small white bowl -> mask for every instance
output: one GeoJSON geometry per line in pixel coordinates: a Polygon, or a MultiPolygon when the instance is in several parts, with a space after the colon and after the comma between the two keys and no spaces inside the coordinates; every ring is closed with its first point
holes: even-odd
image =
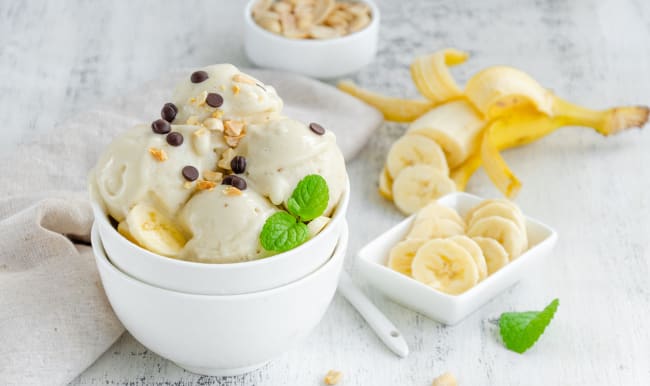
{"type": "Polygon", "coordinates": [[[285,352],[309,334],[320,321],[331,301],[335,292],[346,252],[348,237],[347,223],[344,222],[335,252],[325,264],[313,273],[290,284],[270,290],[245,295],[213,296],[187,294],[158,288],[136,280],[117,269],[107,258],[102,246],[97,227],[92,227],[92,245],[103,286],[114,312],[125,327],[136,339],[153,352],[172,361],[189,371],[200,374],[222,376],[238,375],[255,369],[285,352]]]}
{"type": "MultiPolygon", "coordinates": [[[[398,303],[419,312],[432,319],[450,325],[457,323],[488,301],[526,276],[532,274],[532,268],[551,251],[557,240],[557,234],[551,227],[526,216],[526,225],[529,243],[529,249],[519,257],[472,288],[460,295],[454,296],[443,293],[387,267],[386,263],[390,249],[405,237],[410,229],[415,217],[411,216],[378,237],[364,247],[358,254],[359,269],[370,284],[398,303]]],[[[463,216],[473,207],[485,200],[475,195],[460,192],[447,195],[437,200],[440,204],[455,209],[463,216]]]]}
{"type": "Polygon", "coordinates": [[[265,30],[256,23],[252,17],[252,7],[259,0],[250,0],[245,8],[244,13],[244,44],[246,53],[250,60],[258,66],[289,71],[317,78],[326,79],[338,77],[356,72],[373,60],[377,51],[380,16],[379,9],[372,0],[362,0],[371,8],[371,22],[363,29],[343,37],[330,39],[290,39],[265,30]]]}
{"type": "Polygon", "coordinates": [[[209,295],[226,295],[241,294],[267,290],[290,283],[307,275],[319,268],[330,258],[343,229],[350,195],[348,180],[343,195],[329,224],[317,235],[300,246],[289,251],[266,258],[245,262],[221,264],[212,264],[179,260],[159,255],[142,248],[126,239],[112,226],[91,187],[91,201],[95,216],[95,223],[107,254],[111,260],[120,270],[141,281],[161,288],[187,293],[209,295]]]}

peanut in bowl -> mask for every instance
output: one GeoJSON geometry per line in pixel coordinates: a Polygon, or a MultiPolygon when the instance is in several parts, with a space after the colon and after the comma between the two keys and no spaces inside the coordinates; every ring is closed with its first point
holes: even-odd
{"type": "Polygon", "coordinates": [[[343,16],[343,11],[338,3],[329,11],[318,11],[316,5],[329,2],[322,0],[310,2],[297,2],[293,8],[282,10],[287,7],[289,2],[272,2],[268,9],[263,7],[270,2],[251,0],[244,10],[245,28],[245,51],[250,60],[258,66],[284,70],[322,79],[331,79],[355,72],[371,62],[376,54],[380,16],[379,10],[372,0],[353,2],[345,2],[346,9],[352,9],[357,15],[349,11],[347,18],[343,16]],[[302,15],[307,14],[304,4],[315,4],[309,16],[296,17],[296,12],[302,15]],[[280,8],[280,12],[273,10],[273,6],[280,8]],[[279,6],[276,4],[286,4],[287,6],[279,6]]]}

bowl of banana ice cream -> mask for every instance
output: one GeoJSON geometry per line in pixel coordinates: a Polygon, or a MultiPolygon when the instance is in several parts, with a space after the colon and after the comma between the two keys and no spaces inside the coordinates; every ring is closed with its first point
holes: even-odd
{"type": "Polygon", "coordinates": [[[128,129],[108,146],[89,175],[89,184],[96,225],[108,258],[120,270],[136,279],[161,288],[194,294],[213,295],[240,294],[266,290],[295,281],[315,271],[331,257],[343,228],[349,197],[349,187],[344,160],[333,133],[315,122],[304,123],[282,115],[283,102],[273,88],[227,64],[217,64],[188,74],[178,85],[171,101],[161,106],[160,118],[128,129]]]}

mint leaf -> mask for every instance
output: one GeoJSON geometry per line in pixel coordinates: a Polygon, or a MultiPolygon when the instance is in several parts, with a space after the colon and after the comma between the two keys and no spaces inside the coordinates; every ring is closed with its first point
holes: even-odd
{"type": "Polygon", "coordinates": [[[260,241],[263,247],[268,251],[283,252],[292,249],[305,242],[308,238],[308,229],[306,225],[297,221],[295,217],[286,212],[278,212],[267,218],[260,234],[260,241]]]}
{"type": "Polygon", "coordinates": [[[289,212],[299,217],[301,221],[309,221],[323,214],[328,205],[329,197],[329,190],[325,179],[319,175],[313,174],[305,177],[298,183],[287,203],[287,207],[289,212]]]}
{"type": "Polygon", "coordinates": [[[518,312],[510,312],[502,314],[499,321],[500,333],[506,347],[511,350],[521,354],[534,345],[554,316],[559,304],[559,299],[554,299],[544,310],[540,311],[518,312]]]}

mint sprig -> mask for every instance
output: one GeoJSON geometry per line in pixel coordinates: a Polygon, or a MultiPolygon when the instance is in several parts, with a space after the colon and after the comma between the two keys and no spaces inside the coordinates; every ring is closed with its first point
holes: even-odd
{"type": "Polygon", "coordinates": [[[284,252],[292,249],[304,243],[309,237],[308,227],[304,224],[322,215],[326,209],[329,201],[329,190],[325,179],[319,175],[313,174],[305,177],[298,183],[287,202],[287,208],[289,212],[280,211],[267,218],[260,234],[260,241],[263,248],[269,251],[284,252]]]}
{"type": "Polygon", "coordinates": [[[279,252],[283,252],[292,249],[296,246],[305,242],[309,235],[307,227],[304,223],[297,221],[295,217],[286,212],[277,212],[267,219],[263,227],[260,237],[261,244],[266,250],[279,252]]]}
{"type": "Polygon", "coordinates": [[[309,175],[302,179],[297,185],[287,203],[287,207],[290,212],[304,221],[310,221],[319,216],[324,212],[327,207],[329,199],[329,190],[326,182],[322,176],[313,174],[315,175],[309,175]]]}
{"type": "Polygon", "coordinates": [[[553,318],[559,305],[559,299],[554,299],[548,306],[541,311],[515,312],[511,312],[503,313],[499,320],[500,333],[506,348],[516,352],[522,354],[535,344],[553,318]]]}

